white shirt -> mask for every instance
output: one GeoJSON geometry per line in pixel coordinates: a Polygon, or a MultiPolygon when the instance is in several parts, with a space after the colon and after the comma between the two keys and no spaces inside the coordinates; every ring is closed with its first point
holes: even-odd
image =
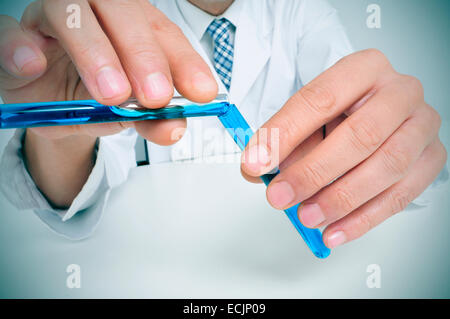
{"type": "MultiPolygon", "coordinates": [[[[214,18],[226,17],[236,28],[232,35],[234,43],[234,54],[232,78],[229,94],[230,100],[235,103],[253,128],[259,127],[273,115],[300,88],[343,57],[351,53],[352,49],[335,10],[323,0],[236,0],[222,16],[213,17],[184,0],[151,0],[152,3],[180,27],[195,49],[210,67],[219,85],[219,93],[227,92],[212,65],[213,41],[205,31],[214,18]]],[[[45,224],[58,233],[72,239],[80,239],[90,236],[96,228],[105,209],[111,189],[125,181],[131,168],[136,166],[134,148],[137,135],[133,128],[115,135],[99,138],[96,163],[85,185],[67,210],[54,210],[37,188],[25,167],[22,157],[22,142],[24,130],[17,130],[4,151],[0,165],[0,189],[17,208],[33,210],[45,224]]],[[[226,134],[220,122],[214,118],[188,119],[188,129],[182,139],[173,146],[164,147],[149,143],[150,163],[204,158],[212,155],[239,152],[235,144],[226,134]]],[[[417,205],[427,205],[426,193],[442,182],[448,180],[448,171],[446,167],[428,190],[413,202],[417,205]]]]}

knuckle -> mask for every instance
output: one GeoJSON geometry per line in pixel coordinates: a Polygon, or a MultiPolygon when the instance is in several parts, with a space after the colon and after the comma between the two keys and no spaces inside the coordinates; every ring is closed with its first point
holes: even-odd
{"type": "Polygon", "coordinates": [[[372,229],[375,226],[371,218],[367,213],[363,212],[359,215],[358,220],[358,228],[361,228],[362,232],[362,233],[366,233],[372,229]]]}
{"type": "Polygon", "coordinates": [[[352,211],[356,208],[356,201],[353,194],[350,192],[342,188],[338,188],[335,192],[335,194],[337,201],[337,206],[346,213],[348,213],[352,211]]]}
{"type": "Polygon", "coordinates": [[[357,150],[361,151],[371,153],[381,144],[383,140],[381,134],[371,118],[365,116],[358,119],[354,119],[350,118],[347,123],[350,133],[350,140],[357,150]]]}
{"type": "Polygon", "coordinates": [[[314,189],[318,190],[322,188],[326,183],[325,175],[326,176],[324,167],[323,167],[318,160],[312,163],[308,163],[304,165],[300,172],[300,177],[302,181],[302,184],[311,185],[314,189]]]}
{"type": "Polygon", "coordinates": [[[414,101],[420,100],[424,100],[424,89],[422,84],[420,80],[413,76],[407,75],[400,75],[401,80],[405,83],[406,92],[407,92],[409,97],[414,101]]]}
{"type": "Polygon", "coordinates": [[[447,161],[448,157],[448,153],[446,149],[442,143],[440,143],[441,150],[442,156],[441,154],[442,162],[442,166],[444,166],[447,161]]]}
{"type": "Polygon", "coordinates": [[[438,132],[439,130],[442,125],[442,119],[439,113],[432,107],[428,105],[426,105],[426,112],[429,114],[430,118],[429,122],[433,128],[436,128],[438,132]]]}
{"type": "Polygon", "coordinates": [[[41,3],[41,8],[42,12],[46,17],[50,11],[51,13],[52,7],[54,4],[54,0],[42,0],[41,3]]]}
{"type": "Polygon", "coordinates": [[[435,145],[434,149],[436,150],[432,151],[434,160],[439,163],[440,170],[444,167],[448,157],[448,153],[445,147],[441,141],[439,140],[438,140],[435,145]]]}
{"type": "Polygon", "coordinates": [[[295,148],[297,144],[297,136],[300,129],[297,122],[294,117],[288,116],[283,116],[278,119],[274,127],[279,128],[279,142],[283,141],[283,147],[291,149],[295,148]]]}
{"type": "Polygon", "coordinates": [[[183,37],[184,39],[184,34],[182,30],[178,25],[174,24],[171,22],[169,22],[167,28],[169,33],[170,33],[174,36],[183,37]]]}
{"type": "Polygon", "coordinates": [[[415,91],[418,91],[423,92],[423,86],[420,80],[417,78],[413,76],[409,75],[404,75],[405,78],[411,87],[415,89],[415,91]]]}
{"type": "Polygon", "coordinates": [[[59,0],[42,0],[41,2],[41,6],[42,12],[46,17],[51,16],[51,13],[55,11],[55,8],[59,0]]]}
{"type": "Polygon", "coordinates": [[[298,93],[299,97],[306,106],[311,110],[328,119],[331,117],[336,102],[336,98],[331,89],[323,85],[311,83],[311,84],[304,87],[298,93]]]}
{"type": "Polygon", "coordinates": [[[414,198],[411,193],[410,190],[403,187],[398,187],[393,189],[390,193],[390,200],[391,210],[392,214],[394,214],[404,210],[408,205],[414,198]]]}
{"type": "Polygon", "coordinates": [[[163,18],[159,19],[151,20],[150,23],[151,29],[155,31],[156,32],[160,32],[165,34],[178,35],[182,35],[183,33],[180,27],[175,24],[168,19],[166,18],[163,18]]]}
{"type": "Polygon", "coordinates": [[[79,46],[77,49],[77,51],[80,57],[86,57],[91,56],[91,52],[96,52],[96,49],[92,46],[79,46]]]}
{"type": "Polygon", "coordinates": [[[98,39],[92,39],[92,41],[89,41],[89,44],[85,44],[81,45],[81,44],[77,47],[76,56],[78,56],[74,59],[78,59],[82,61],[91,61],[95,60],[92,58],[98,57],[103,48],[104,41],[100,38],[96,38],[98,39]]]}
{"type": "Polygon", "coordinates": [[[129,56],[134,58],[132,59],[136,61],[139,59],[154,60],[158,58],[157,50],[155,50],[154,45],[154,44],[146,40],[143,41],[135,41],[136,45],[133,45],[133,47],[129,49],[129,56]]]}
{"type": "MultiPolygon", "coordinates": [[[[51,37],[56,37],[60,34],[61,30],[61,23],[65,23],[65,19],[61,19],[62,15],[64,18],[64,15],[55,14],[55,10],[59,7],[58,0],[43,0],[41,3],[40,16],[40,30],[47,34],[53,36],[51,37]]],[[[65,13],[65,9],[63,12],[65,13]]]]}
{"type": "Polygon", "coordinates": [[[374,48],[370,48],[362,51],[362,54],[364,54],[366,59],[377,65],[378,68],[385,69],[392,69],[392,67],[388,59],[385,55],[384,53],[379,50],[374,48]]]}
{"type": "Polygon", "coordinates": [[[369,48],[365,50],[362,51],[366,54],[374,57],[378,59],[385,59],[385,55],[378,49],[374,48],[369,48]]]}
{"type": "Polygon", "coordinates": [[[374,48],[368,48],[370,49],[363,50],[363,54],[364,54],[372,61],[376,63],[381,66],[386,66],[390,65],[389,61],[383,52],[378,49],[374,48]]]}
{"type": "MultiPolygon", "coordinates": [[[[185,68],[180,65],[193,67],[196,66],[202,67],[204,62],[198,54],[187,41],[183,34],[171,34],[171,41],[174,41],[179,44],[178,47],[171,49],[171,52],[167,53],[166,54],[171,65],[173,70],[171,71],[175,74],[179,74],[180,72],[184,72],[185,68]]],[[[164,48],[164,43],[162,43],[163,39],[160,43],[161,47],[164,48]]]]}
{"type": "Polygon", "coordinates": [[[405,147],[399,145],[392,146],[386,147],[381,149],[383,156],[383,161],[385,169],[391,174],[395,176],[403,176],[408,170],[410,166],[412,161],[412,157],[409,150],[405,147]]]}

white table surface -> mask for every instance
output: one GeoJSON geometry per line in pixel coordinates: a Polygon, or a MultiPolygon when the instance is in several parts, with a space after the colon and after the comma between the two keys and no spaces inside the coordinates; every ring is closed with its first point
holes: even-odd
{"type": "Polygon", "coordinates": [[[104,217],[94,236],[86,240],[74,242],[59,237],[46,228],[31,211],[17,211],[0,196],[0,254],[0,297],[87,297],[212,298],[233,297],[237,298],[398,297],[450,297],[449,226],[450,225],[448,188],[435,192],[436,200],[427,208],[398,214],[362,238],[334,250],[329,258],[321,260],[314,257],[283,213],[272,209],[265,200],[265,186],[247,183],[240,175],[238,164],[163,164],[138,168],[133,170],[127,183],[113,191],[104,217]],[[66,288],[66,266],[77,263],[81,268],[81,289],[66,288]],[[381,268],[381,288],[369,289],[366,284],[367,275],[366,269],[369,264],[378,264],[381,268]]]}

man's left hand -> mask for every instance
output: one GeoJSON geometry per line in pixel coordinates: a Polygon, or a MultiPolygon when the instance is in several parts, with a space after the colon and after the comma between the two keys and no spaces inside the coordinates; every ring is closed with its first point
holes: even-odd
{"type": "Polygon", "coordinates": [[[244,177],[250,180],[267,172],[279,165],[281,173],[273,179],[267,190],[267,198],[271,205],[278,209],[285,209],[302,201],[298,212],[300,221],[307,227],[314,228],[327,226],[322,237],[326,245],[332,248],[359,237],[394,214],[401,211],[433,182],[445,164],[448,155],[438,136],[441,120],[437,112],[424,101],[423,87],[418,79],[397,73],[383,54],[377,50],[371,49],[352,54],[344,58],[301,89],[268,121],[260,129],[250,141],[243,155],[242,170],[244,177]],[[279,140],[274,142],[271,137],[275,129],[279,135],[279,140]],[[265,130],[268,139],[261,139],[261,130],[265,130]],[[322,139],[322,126],[326,127],[326,138],[322,139]],[[258,158],[255,162],[246,159],[258,158]]]}

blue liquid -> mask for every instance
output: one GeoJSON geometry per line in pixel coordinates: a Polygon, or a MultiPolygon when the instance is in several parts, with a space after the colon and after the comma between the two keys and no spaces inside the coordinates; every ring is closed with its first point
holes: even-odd
{"type": "MultiPolygon", "coordinates": [[[[241,150],[244,150],[253,133],[250,127],[234,104],[230,104],[230,108],[225,113],[218,116],[219,119],[232,137],[241,150]]],[[[285,212],[288,217],[315,256],[319,258],[325,258],[329,256],[330,250],[323,242],[321,233],[319,229],[311,229],[303,226],[298,218],[297,211],[300,203],[285,210],[285,212]]],[[[279,172],[272,174],[268,174],[261,176],[261,178],[267,187],[271,181],[279,172]]]]}
{"type": "Polygon", "coordinates": [[[216,116],[225,112],[229,108],[229,104],[225,102],[210,103],[205,105],[191,104],[154,109],[136,110],[125,109],[113,106],[102,105],[94,100],[78,100],[74,101],[66,101],[12,104],[0,104],[0,129],[23,128],[45,126],[77,125],[83,124],[145,120],[162,119],[170,119],[191,117],[212,116],[216,116]]]}

